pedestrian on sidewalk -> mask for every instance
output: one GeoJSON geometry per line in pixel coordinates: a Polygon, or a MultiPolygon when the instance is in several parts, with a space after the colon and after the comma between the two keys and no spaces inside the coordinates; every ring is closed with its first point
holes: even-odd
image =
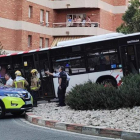
{"type": "Polygon", "coordinates": [[[45,73],[53,76],[58,77],[58,84],[59,82],[58,90],[58,94],[59,102],[58,106],[65,106],[65,99],[66,89],[68,86],[70,78],[70,76],[64,71],[64,67],[62,66],[60,66],[59,71],[58,73],[51,73],[47,71],[45,73]]]}

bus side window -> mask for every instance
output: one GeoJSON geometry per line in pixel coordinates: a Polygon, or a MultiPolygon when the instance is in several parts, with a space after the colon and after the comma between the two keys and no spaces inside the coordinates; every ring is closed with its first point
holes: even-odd
{"type": "Polygon", "coordinates": [[[82,58],[73,60],[70,61],[71,69],[72,74],[81,73],[86,72],[85,64],[85,60],[82,58]]]}
{"type": "Polygon", "coordinates": [[[113,50],[109,50],[110,59],[110,63],[113,64],[119,64],[119,60],[118,56],[117,49],[111,49],[113,50]]]}
{"type": "Polygon", "coordinates": [[[118,64],[119,62],[118,55],[116,54],[111,54],[110,56],[110,60],[111,64],[118,64]]]}
{"type": "Polygon", "coordinates": [[[113,51],[105,50],[100,51],[100,50],[97,52],[93,53],[89,53],[88,56],[88,70],[92,72],[93,71],[98,72],[96,71],[101,71],[110,70],[111,66],[111,64],[116,64],[120,63],[118,61],[118,57],[114,50],[113,51]]]}
{"type": "Polygon", "coordinates": [[[90,58],[88,58],[88,67],[89,71],[96,71],[97,69],[97,65],[99,65],[99,56],[94,56],[90,58]]]}
{"type": "Polygon", "coordinates": [[[53,59],[53,67],[54,71],[55,71],[59,72],[58,71],[59,66],[64,66],[67,73],[71,75],[73,74],[84,73],[86,72],[85,61],[85,60],[82,56],[76,55],[71,55],[69,56],[65,57],[67,56],[60,57],[57,59],[53,59]]]}

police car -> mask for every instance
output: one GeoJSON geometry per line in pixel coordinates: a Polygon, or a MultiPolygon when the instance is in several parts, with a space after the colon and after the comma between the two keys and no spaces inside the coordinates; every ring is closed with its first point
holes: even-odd
{"type": "Polygon", "coordinates": [[[10,112],[11,113],[14,115],[19,115],[23,113],[23,112],[32,108],[33,104],[33,99],[29,92],[25,90],[22,89],[10,88],[0,86],[0,118],[2,118],[6,115],[5,114],[10,112]]]}

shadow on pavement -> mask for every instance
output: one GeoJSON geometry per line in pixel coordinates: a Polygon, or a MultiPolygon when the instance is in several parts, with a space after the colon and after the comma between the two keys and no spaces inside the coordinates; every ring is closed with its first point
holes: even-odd
{"type": "Polygon", "coordinates": [[[25,118],[25,114],[24,114],[17,116],[13,115],[9,113],[7,113],[4,118],[0,119],[1,120],[12,119],[16,119],[14,118],[18,119],[25,118]]]}

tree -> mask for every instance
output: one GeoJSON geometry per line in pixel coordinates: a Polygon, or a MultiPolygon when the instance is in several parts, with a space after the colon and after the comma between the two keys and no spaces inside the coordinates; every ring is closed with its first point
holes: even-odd
{"type": "Polygon", "coordinates": [[[1,42],[0,43],[0,55],[3,55],[7,53],[3,50],[3,46],[1,42]]]}
{"type": "Polygon", "coordinates": [[[140,32],[140,4],[139,0],[131,0],[130,3],[130,5],[125,13],[122,17],[122,19],[124,22],[116,29],[118,33],[119,32],[126,34],[131,33],[140,32]]]}

